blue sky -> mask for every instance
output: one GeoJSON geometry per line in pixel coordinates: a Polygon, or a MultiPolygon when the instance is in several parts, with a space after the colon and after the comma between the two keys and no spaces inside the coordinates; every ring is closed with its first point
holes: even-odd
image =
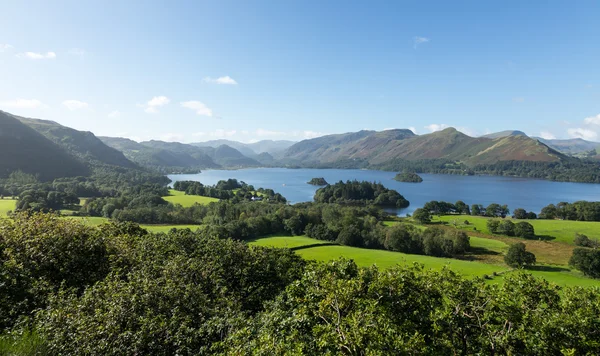
{"type": "Polygon", "coordinates": [[[472,136],[508,129],[522,130],[530,135],[561,138],[578,137],[600,141],[600,1],[242,1],[139,1],[9,1],[3,1],[0,28],[0,109],[17,114],[50,120],[101,135],[188,142],[225,138],[248,142],[264,139],[286,139],[299,140],[324,134],[354,131],[362,129],[411,128],[421,135],[451,125],[472,136]]]}

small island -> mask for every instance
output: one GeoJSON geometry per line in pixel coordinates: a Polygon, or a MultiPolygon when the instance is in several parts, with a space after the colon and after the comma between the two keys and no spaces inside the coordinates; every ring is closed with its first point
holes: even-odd
{"type": "Polygon", "coordinates": [[[321,178],[313,178],[308,182],[307,183],[312,185],[319,186],[325,186],[329,184],[323,177],[319,177],[321,178]]]}
{"type": "Polygon", "coordinates": [[[414,183],[420,183],[424,180],[419,175],[413,172],[402,172],[404,173],[400,173],[395,176],[394,180],[401,182],[414,183]]]}

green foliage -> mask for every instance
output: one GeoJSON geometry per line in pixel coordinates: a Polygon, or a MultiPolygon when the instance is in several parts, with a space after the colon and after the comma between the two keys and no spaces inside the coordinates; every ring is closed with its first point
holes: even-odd
{"type": "Polygon", "coordinates": [[[577,269],[581,271],[586,275],[595,278],[600,278],[600,250],[596,249],[592,249],[583,247],[578,247],[573,250],[573,254],[568,264],[577,269]]]}
{"type": "Polygon", "coordinates": [[[525,244],[521,243],[511,244],[504,258],[505,263],[510,266],[514,268],[520,268],[532,265],[536,263],[536,258],[534,254],[526,250],[525,244]]]}
{"type": "Polygon", "coordinates": [[[328,185],[327,181],[322,177],[318,178],[312,178],[307,184],[319,186],[323,186],[328,185]]]}
{"type": "Polygon", "coordinates": [[[583,234],[576,233],[575,236],[573,243],[577,246],[585,247],[596,248],[600,247],[600,242],[596,239],[591,239],[587,236],[583,234]]]}
{"type": "Polygon", "coordinates": [[[402,182],[411,183],[420,183],[424,180],[419,175],[413,172],[406,172],[405,170],[405,172],[397,174],[394,178],[394,180],[402,182]]]}
{"type": "Polygon", "coordinates": [[[519,222],[515,224],[514,229],[515,236],[524,238],[529,239],[531,239],[535,237],[535,232],[534,228],[530,223],[526,222],[519,222]]]}
{"type": "Polygon", "coordinates": [[[380,206],[388,206],[400,208],[405,208],[409,206],[409,202],[404,197],[394,190],[387,189],[382,184],[378,183],[351,181],[341,182],[321,188],[317,191],[314,198],[315,202],[324,203],[330,203],[364,205],[372,204],[380,206]]]}
{"type": "Polygon", "coordinates": [[[422,224],[430,223],[431,221],[431,215],[428,210],[420,208],[418,208],[413,212],[412,217],[413,219],[422,224]]]}

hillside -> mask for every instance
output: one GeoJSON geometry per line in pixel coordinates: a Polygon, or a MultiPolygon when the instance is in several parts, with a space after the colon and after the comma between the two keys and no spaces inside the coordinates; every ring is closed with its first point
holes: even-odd
{"type": "Polygon", "coordinates": [[[379,132],[371,131],[363,131],[338,135],[331,135],[309,140],[302,141],[292,146],[285,152],[282,161],[292,165],[300,162],[317,164],[348,160],[356,160],[365,161],[371,164],[381,165],[391,160],[399,159],[408,160],[444,160],[461,162],[468,165],[485,164],[492,164],[502,161],[512,161],[553,162],[562,159],[563,155],[536,140],[513,132],[496,134],[497,138],[481,137],[471,137],[460,132],[453,128],[448,128],[441,131],[423,135],[415,135],[409,130],[391,130],[379,132]]]}
{"type": "Polygon", "coordinates": [[[85,175],[89,174],[89,169],[81,162],[69,154],[61,147],[30,127],[24,124],[12,115],[0,110],[0,150],[2,154],[0,158],[0,177],[5,177],[13,171],[17,170],[36,175],[40,180],[45,181],[60,177],[85,175]]]}
{"type": "Polygon", "coordinates": [[[500,132],[483,135],[482,137],[493,139],[502,138],[510,136],[527,136],[524,132],[516,130],[506,130],[500,132]]]}
{"type": "Polygon", "coordinates": [[[185,144],[174,142],[167,142],[152,140],[151,141],[141,142],[142,145],[149,147],[162,149],[181,154],[187,154],[197,160],[204,162],[208,162],[207,158],[218,165],[227,168],[233,168],[253,166],[260,166],[259,162],[251,158],[245,156],[237,150],[227,145],[221,145],[216,148],[208,147],[197,147],[189,144],[185,144]]]}
{"type": "Polygon", "coordinates": [[[213,168],[219,168],[220,166],[214,162],[211,158],[204,154],[199,153],[195,155],[190,154],[184,150],[171,149],[164,147],[153,147],[152,143],[142,144],[129,139],[109,137],[101,137],[100,139],[108,145],[124,153],[127,158],[143,166],[157,168],[162,168],[175,170],[185,168],[194,168],[198,169],[213,168]]]}
{"type": "Polygon", "coordinates": [[[536,139],[554,149],[565,154],[573,155],[584,154],[596,149],[600,148],[600,143],[597,142],[587,141],[580,138],[560,140],[561,139],[544,139],[538,137],[536,139]]]}
{"type": "Polygon", "coordinates": [[[216,148],[222,145],[226,145],[236,149],[237,150],[247,157],[256,158],[255,156],[262,153],[266,153],[273,155],[280,153],[284,151],[297,142],[284,140],[263,140],[253,143],[243,143],[230,140],[220,139],[218,140],[213,140],[204,142],[192,143],[192,145],[199,147],[209,147],[216,148]]]}
{"type": "Polygon", "coordinates": [[[35,119],[20,117],[16,117],[24,124],[35,130],[56,144],[62,147],[73,155],[88,163],[96,163],[105,164],[130,168],[136,168],[136,165],[125,157],[122,152],[108,146],[104,143],[92,133],[80,131],[64,126],[52,121],[35,119]]]}

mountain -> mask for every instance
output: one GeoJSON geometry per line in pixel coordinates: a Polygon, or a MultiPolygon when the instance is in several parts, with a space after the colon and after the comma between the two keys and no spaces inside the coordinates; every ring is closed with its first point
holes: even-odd
{"type": "Polygon", "coordinates": [[[544,139],[538,137],[536,139],[554,149],[563,153],[571,155],[584,154],[589,152],[600,148],[600,143],[597,142],[587,141],[580,138],[559,140],[561,139],[544,139]]]}
{"type": "Polygon", "coordinates": [[[16,116],[0,111],[0,150],[2,154],[0,158],[0,177],[7,177],[12,171],[19,170],[31,174],[37,175],[41,181],[51,180],[58,177],[89,175],[89,168],[75,157],[67,153],[65,149],[48,139],[43,135],[20,121],[16,116]]]}
{"type": "Polygon", "coordinates": [[[222,145],[226,145],[234,148],[246,156],[254,158],[257,155],[265,152],[271,155],[277,154],[283,152],[297,142],[284,140],[264,140],[253,143],[243,143],[235,141],[220,139],[221,140],[216,140],[194,143],[191,144],[198,147],[211,147],[216,148],[222,145]]]}
{"type": "Polygon", "coordinates": [[[91,132],[80,131],[64,126],[52,121],[27,118],[14,116],[24,124],[30,127],[84,162],[89,163],[97,163],[130,168],[136,168],[137,166],[125,157],[122,152],[108,146],[104,143],[91,132]]]}
{"type": "Polygon", "coordinates": [[[211,147],[198,147],[193,145],[174,142],[167,142],[154,140],[137,143],[131,140],[122,138],[102,137],[101,139],[108,145],[122,152],[131,160],[145,166],[179,169],[186,168],[202,169],[213,168],[235,168],[261,166],[262,164],[256,160],[248,157],[244,155],[239,151],[227,145],[220,145],[215,148],[211,147]]]}
{"type": "Polygon", "coordinates": [[[489,134],[482,136],[482,137],[494,139],[506,137],[511,136],[527,136],[524,132],[516,130],[507,130],[499,132],[489,134]]]}
{"type": "Polygon", "coordinates": [[[432,160],[441,159],[463,163],[468,165],[485,164],[492,164],[502,161],[516,160],[520,161],[551,162],[561,160],[565,156],[532,138],[518,134],[498,135],[498,138],[478,137],[471,137],[460,132],[453,128],[448,128],[441,131],[423,135],[416,135],[409,130],[363,131],[352,133],[325,136],[314,139],[302,141],[290,147],[283,156],[282,162],[289,164],[312,164],[333,163],[337,161],[356,160],[376,165],[382,165],[390,161],[398,159],[411,160],[432,160]]]}
{"type": "Polygon", "coordinates": [[[201,169],[210,168],[219,168],[220,166],[213,161],[210,157],[201,152],[186,152],[186,150],[177,149],[172,147],[159,147],[159,144],[154,145],[150,142],[143,144],[125,138],[99,137],[104,143],[124,153],[127,158],[143,166],[155,168],[178,168],[176,169],[189,168],[201,169]]]}

